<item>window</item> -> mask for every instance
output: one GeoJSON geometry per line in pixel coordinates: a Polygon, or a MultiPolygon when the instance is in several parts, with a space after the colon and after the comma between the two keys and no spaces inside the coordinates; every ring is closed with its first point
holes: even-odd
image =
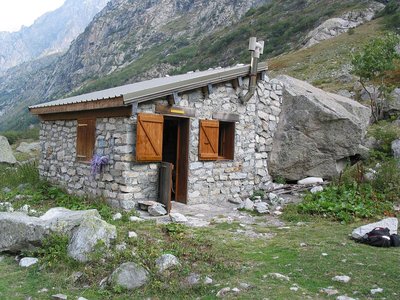
{"type": "Polygon", "coordinates": [[[79,119],[78,122],[77,129],[76,154],[77,160],[82,161],[90,161],[93,155],[95,143],[96,125],[96,119],[79,119]]]}
{"type": "Polygon", "coordinates": [[[223,159],[234,160],[235,122],[226,122],[214,120],[200,120],[199,147],[199,160],[214,160],[223,159]]]}

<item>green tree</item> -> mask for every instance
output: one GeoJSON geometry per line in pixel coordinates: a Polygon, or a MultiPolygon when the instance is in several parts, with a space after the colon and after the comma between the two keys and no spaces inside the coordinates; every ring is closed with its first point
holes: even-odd
{"type": "Polygon", "coordinates": [[[393,88],[386,83],[387,72],[396,69],[396,59],[400,58],[399,52],[397,54],[396,48],[400,42],[400,37],[392,32],[382,37],[373,39],[363,47],[361,51],[352,56],[353,73],[359,77],[359,81],[369,97],[373,121],[376,122],[383,118],[383,109],[385,102],[389,100],[389,95],[393,88]],[[373,90],[367,89],[368,84],[374,86],[373,90]]]}

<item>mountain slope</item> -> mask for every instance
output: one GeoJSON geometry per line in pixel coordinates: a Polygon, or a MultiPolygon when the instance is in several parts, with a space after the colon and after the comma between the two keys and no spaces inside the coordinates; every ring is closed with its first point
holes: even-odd
{"type": "Polygon", "coordinates": [[[47,13],[36,20],[32,26],[24,27],[19,32],[0,32],[0,73],[11,67],[38,57],[67,50],[72,40],[76,38],[85,28],[93,18],[106,4],[110,0],[66,0],[63,6],[52,12],[47,13]]]}
{"type": "Polygon", "coordinates": [[[308,1],[302,0],[288,1],[267,0],[237,1],[223,0],[216,1],[202,0],[154,0],[150,1],[114,0],[106,6],[102,12],[98,14],[86,29],[72,44],[69,50],[63,55],[52,60],[41,61],[36,68],[26,66],[11,69],[0,80],[0,113],[4,113],[0,121],[0,130],[15,128],[22,128],[32,122],[32,117],[27,115],[27,106],[65,96],[66,94],[86,92],[165,75],[218,66],[225,66],[249,62],[247,46],[249,36],[255,36],[266,39],[266,49],[263,59],[303,46],[306,34],[327,19],[353,9],[365,7],[370,1],[352,1],[328,0],[308,1]]]}

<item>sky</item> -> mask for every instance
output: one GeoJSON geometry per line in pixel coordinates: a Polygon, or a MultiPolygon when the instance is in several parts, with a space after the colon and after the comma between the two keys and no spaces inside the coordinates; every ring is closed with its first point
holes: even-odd
{"type": "Polygon", "coordinates": [[[32,25],[35,20],[46,12],[54,10],[62,5],[66,0],[0,0],[0,31],[18,31],[22,25],[27,26],[32,25]]]}

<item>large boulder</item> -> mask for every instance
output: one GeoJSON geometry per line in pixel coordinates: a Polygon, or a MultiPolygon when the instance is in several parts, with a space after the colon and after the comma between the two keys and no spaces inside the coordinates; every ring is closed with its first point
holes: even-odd
{"type": "Polygon", "coordinates": [[[96,245],[100,242],[107,247],[111,246],[110,245],[111,241],[115,240],[116,236],[117,236],[116,227],[96,217],[92,217],[81,220],[80,226],[74,229],[68,246],[68,255],[76,260],[81,262],[85,262],[90,260],[90,255],[95,249],[96,245]]]}
{"type": "Polygon", "coordinates": [[[394,140],[391,144],[391,148],[393,153],[394,158],[399,159],[400,159],[400,139],[396,139],[398,140],[394,140]]]}
{"type": "Polygon", "coordinates": [[[101,218],[100,215],[96,209],[77,211],[70,210],[62,207],[56,207],[48,210],[45,214],[40,217],[40,220],[44,221],[46,225],[51,231],[69,235],[72,234],[72,230],[77,227],[81,224],[83,220],[93,218],[101,218]]]}
{"type": "Polygon", "coordinates": [[[17,162],[13,154],[12,150],[6,137],[2,136],[0,136],[0,163],[3,163],[14,164],[17,162]]]}
{"type": "Polygon", "coordinates": [[[387,218],[375,223],[371,223],[366,225],[361,226],[353,230],[352,235],[353,238],[359,240],[367,233],[371,231],[375,228],[378,227],[389,228],[390,232],[390,234],[397,234],[398,228],[398,220],[399,219],[391,217],[393,218],[387,218]]]}
{"type": "Polygon", "coordinates": [[[277,130],[274,136],[273,148],[270,154],[269,163],[270,175],[278,175],[290,180],[297,180],[307,177],[314,177],[331,178],[338,175],[343,169],[348,160],[365,153],[365,149],[362,144],[370,118],[370,109],[350,99],[318,89],[307,83],[288,76],[280,76],[276,78],[284,84],[282,110],[277,130]]]}
{"type": "Polygon", "coordinates": [[[131,290],[138,288],[146,284],[149,279],[149,275],[147,270],[133,262],[127,262],[119,266],[110,276],[109,281],[115,286],[120,286],[126,289],[131,290]]]}
{"type": "Polygon", "coordinates": [[[31,250],[41,245],[42,241],[50,233],[45,223],[38,218],[34,217],[30,217],[23,213],[17,212],[10,213],[4,212],[0,214],[0,252],[5,252],[18,253],[24,250],[31,250]]]}

